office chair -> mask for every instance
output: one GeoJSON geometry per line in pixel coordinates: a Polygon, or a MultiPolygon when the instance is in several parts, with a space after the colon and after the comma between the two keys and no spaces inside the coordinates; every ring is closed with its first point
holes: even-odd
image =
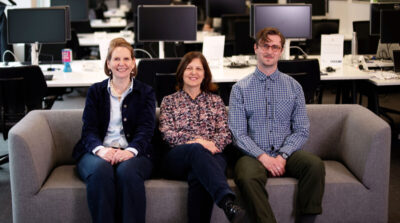
{"type": "Polygon", "coordinates": [[[339,19],[326,19],[314,20],[313,18],[312,23],[312,39],[306,40],[307,50],[307,54],[315,54],[319,55],[320,53],[321,41],[321,35],[324,34],[334,34],[339,33],[339,19]]]}
{"type": "Polygon", "coordinates": [[[176,74],[175,72],[173,73],[156,73],[155,80],[155,85],[156,99],[158,103],[158,106],[160,106],[163,98],[168,95],[172,94],[176,92],[176,86],[177,82],[176,78],[176,74]]]}
{"type": "MultiPolygon", "coordinates": [[[[178,66],[180,62],[181,58],[172,58],[160,59],[156,58],[151,59],[145,58],[146,59],[141,59],[138,65],[138,73],[135,79],[143,82],[151,86],[155,90],[157,101],[158,107],[161,103],[162,97],[161,92],[157,92],[157,89],[161,89],[161,82],[157,84],[156,79],[158,75],[157,80],[164,78],[164,79],[168,77],[160,77],[164,74],[175,74],[178,66]]],[[[168,92],[175,92],[175,86],[166,85],[173,89],[168,89],[168,92]]],[[[167,92],[164,88],[162,92],[167,92]]]]}
{"type": "Polygon", "coordinates": [[[356,36],[358,48],[357,49],[357,54],[376,54],[379,42],[379,36],[371,36],[370,33],[370,21],[353,21],[353,31],[356,32],[356,36]]]}
{"type": "Polygon", "coordinates": [[[301,60],[280,60],[278,63],[278,67],[279,71],[287,74],[295,79],[299,82],[303,89],[306,103],[308,104],[316,102],[315,98],[318,98],[317,102],[321,104],[322,96],[322,91],[318,91],[320,83],[320,71],[318,59],[305,59],[301,60]]]}
{"type": "MultiPolygon", "coordinates": [[[[7,140],[9,130],[30,111],[36,109],[43,109],[43,101],[46,95],[47,87],[42,70],[37,66],[24,66],[22,67],[14,67],[0,68],[0,129],[3,134],[4,140],[7,140]]],[[[0,156],[0,164],[4,163],[8,161],[8,155],[0,156]]]]}

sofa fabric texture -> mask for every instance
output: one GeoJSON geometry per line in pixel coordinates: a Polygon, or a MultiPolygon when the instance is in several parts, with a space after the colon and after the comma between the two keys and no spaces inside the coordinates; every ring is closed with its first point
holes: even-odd
{"type": "MultiPolygon", "coordinates": [[[[316,222],[388,222],[388,201],[391,133],[388,124],[364,107],[357,105],[307,105],[307,112],[310,119],[310,136],[303,149],[320,156],[324,161],[326,172],[326,182],[323,200],[323,214],[316,217],[316,222]]],[[[74,146],[80,137],[82,126],[82,110],[37,110],[31,112],[12,128],[9,134],[9,147],[13,221],[17,223],[42,222],[91,222],[86,197],[85,185],[78,176],[74,160],[71,155],[74,146]]],[[[146,222],[153,223],[168,223],[187,222],[186,211],[188,187],[186,182],[169,180],[156,177],[145,182],[147,199],[146,222]]],[[[295,222],[295,203],[297,188],[297,179],[282,177],[280,178],[269,178],[266,187],[270,195],[269,200],[278,222],[295,222]]],[[[211,222],[216,223],[228,222],[222,210],[214,205],[211,222]]],[[[240,202],[240,194],[232,179],[228,179],[228,183],[237,194],[240,202]]],[[[154,150],[159,149],[154,145],[154,150]]]]}

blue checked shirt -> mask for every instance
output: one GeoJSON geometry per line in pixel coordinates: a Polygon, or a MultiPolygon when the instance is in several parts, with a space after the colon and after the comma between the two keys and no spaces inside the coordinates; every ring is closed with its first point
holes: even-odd
{"type": "Polygon", "coordinates": [[[298,150],[303,146],[307,139],[309,134],[309,121],[306,109],[304,95],[301,87],[299,83],[291,77],[277,70],[269,76],[266,75],[256,68],[255,72],[236,83],[233,87],[231,92],[229,108],[229,117],[228,121],[229,127],[234,137],[234,141],[246,154],[257,158],[261,154],[266,153],[271,156],[275,157],[281,153],[285,153],[289,155],[298,150]]]}

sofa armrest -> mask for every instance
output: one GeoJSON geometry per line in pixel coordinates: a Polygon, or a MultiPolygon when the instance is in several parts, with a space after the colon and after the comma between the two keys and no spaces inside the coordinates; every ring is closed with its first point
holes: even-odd
{"type": "Polygon", "coordinates": [[[46,118],[41,110],[36,110],[29,113],[10,130],[8,139],[10,160],[10,175],[11,187],[13,198],[36,194],[38,192],[51,171],[54,167],[55,161],[53,150],[54,144],[53,138],[46,118]]]}
{"type": "Polygon", "coordinates": [[[361,106],[354,106],[345,119],[340,141],[339,155],[343,162],[350,170],[364,185],[367,189],[382,190],[387,190],[389,181],[390,163],[391,130],[388,124],[379,117],[367,109],[361,106]]]}
{"type": "Polygon", "coordinates": [[[29,113],[9,131],[9,137],[10,174],[10,176],[12,194],[13,196],[13,201],[32,196],[38,192],[51,171],[54,167],[55,163],[54,143],[51,131],[45,116],[43,114],[44,111],[36,110],[29,113]]]}

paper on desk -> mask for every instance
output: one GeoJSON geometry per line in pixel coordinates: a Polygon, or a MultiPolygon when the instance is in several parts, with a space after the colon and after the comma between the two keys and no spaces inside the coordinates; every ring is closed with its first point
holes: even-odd
{"type": "Polygon", "coordinates": [[[225,45],[225,36],[221,35],[223,36],[204,36],[203,44],[203,48],[202,52],[205,57],[207,60],[210,68],[213,69],[222,69],[223,67],[224,43],[225,45]]]}
{"type": "Polygon", "coordinates": [[[341,67],[343,63],[343,55],[344,39],[344,35],[338,34],[332,34],[330,35],[321,35],[321,68],[325,68],[329,66],[337,68],[337,67],[341,67]]]}

